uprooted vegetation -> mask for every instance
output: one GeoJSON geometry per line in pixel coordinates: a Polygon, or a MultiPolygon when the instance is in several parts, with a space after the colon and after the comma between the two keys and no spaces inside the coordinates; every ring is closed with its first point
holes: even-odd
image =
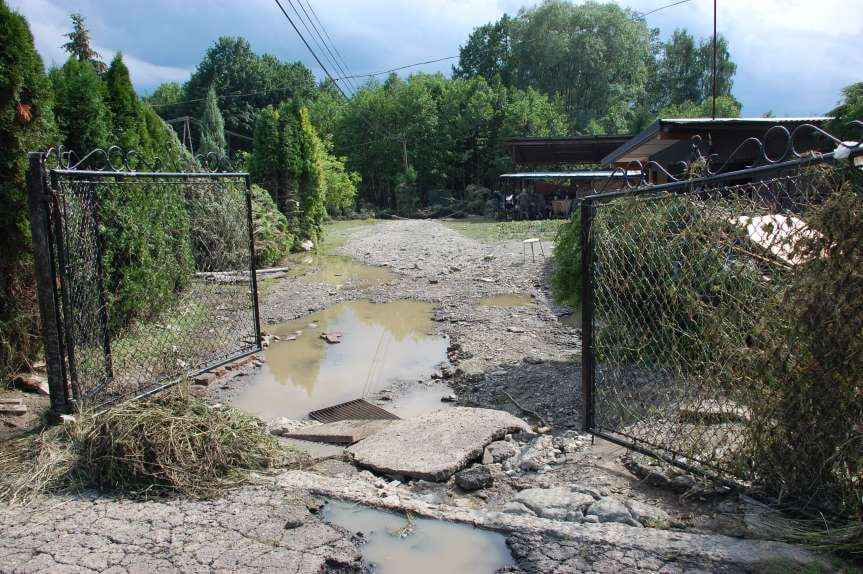
{"type": "Polygon", "coordinates": [[[151,398],[126,402],[98,415],[82,414],[77,421],[45,428],[0,448],[0,501],[25,502],[41,494],[92,488],[132,495],[179,494],[200,498],[215,496],[225,489],[248,482],[252,472],[287,466],[300,460],[300,455],[283,447],[269,433],[261,420],[229,407],[214,407],[180,389],[171,389],[151,398]]]}

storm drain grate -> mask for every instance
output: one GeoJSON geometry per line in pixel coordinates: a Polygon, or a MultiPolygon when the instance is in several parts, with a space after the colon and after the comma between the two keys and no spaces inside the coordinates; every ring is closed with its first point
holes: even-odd
{"type": "Polygon", "coordinates": [[[327,423],[345,420],[400,420],[398,416],[370,403],[363,399],[358,399],[310,412],[308,417],[323,423],[327,423]]]}

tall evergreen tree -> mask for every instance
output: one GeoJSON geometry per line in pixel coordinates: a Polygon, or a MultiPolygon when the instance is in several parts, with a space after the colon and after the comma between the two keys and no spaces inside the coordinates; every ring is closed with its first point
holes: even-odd
{"type": "Polygon", "coordinates": [[[202,154],[208,154],[212,153],[221,158],[226,155],[226,144],[224,130],[224,121],[218,106],[217,96],[214,87],[210,86],[208,90],[203,113],[201,120],[202,124],[201,139],[199,149],[202,154]]]}
{"type": "Polygon", "coordinates": [[[302,165],[298,188],[298,197],[302,214],[300,221],[300,237],[319,243],[323,238],[323,223],[326,216],[326,210],[325,206],[326,196],[323,160],[324,151],[320,140],[311,122],[308,111],[305,107],[298,107],[299,144],[302,160],[302,165]]]}
{"type": "Polygon", "coordinates": [[[25,176],[28,164],[28,152],[46,148],[53,136],[51,86],[44,73],[42,61],[35,49],[32,35],[24,18],[9,9],[4,0],[0,0],[0,151],[0,244],[0,377],[23,366],[35,353],[39,342],[31,266],[25,176]]]}
{"type": "Polygon", "coordinates": [[[111,114],[105,102],[106,87],[91,63],[70,58],[61,69],[55,68],[50,71],[49,75],[53,83],[56,101],[54,110],[59,128],[66,146],[79,154],[84,154],[95,148],[105,148],[109,143],[109,135],[111,124],[111,114]]]}
{"type": "Polygon", "coordinates": [[[122,54],[118,53],[112,61],[110,66],[104,76],[106,87],[106,103],[111,113],[112,123],[111,143],[115,143],[125,150],[134,149],[140,152],[149,152],[149,139],[143,114],[143,108],[135,92],[131,82],[128,69],[122,60],[122,54]]]}
{"type": "Polygon", "coordinates": [[[90,62],[98,73],[105,73],[106,67],[99,54],[90,46],[90,33],[86,26],[84,18],[80,13],[73,13],[71,17],[73,30],[65,35],[70,40],[62,46],[71,56],[82,62],[90,62]]]}

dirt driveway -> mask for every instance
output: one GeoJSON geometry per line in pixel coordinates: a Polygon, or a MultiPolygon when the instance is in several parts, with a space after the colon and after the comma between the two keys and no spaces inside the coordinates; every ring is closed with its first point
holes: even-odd
{"type": "MultiPolygon", "coordinates": [[[[385,266],[397,274],[389,282],[365,287],[309,282],[292,275],[266,286],[260,310],[265,328],[346,301],[363,299],[378,303],[408,299],[433,303],[436,332],[449,337],[452,364],[413,384],[447,383],[462,405],[504,409],[534,425],[551,427],[551,434],[509,436],[513,458],[487,464],[494,485],[468,492],[451,481],[439,484],[416,481],[405,483],[358,469],[338,456],[323,456],[307,469],[259,479],[258,484],[233,490],[218,500],[137,502],[93,494],[47,497],[28,508],[0,508],[0,572],[362,572],[361,545],[352,534],[323,522],[315,512],[320,497],[332,497],[485,526],[503,532],[517,565],[508,572],[608,572],[761,571],[770,561],[809,560],[804,552],[784,544],[739,538],[758,536],[745,526],[746,502],[735,496],[701,496],[653,488],[636,479],[622,464],[623,449],[580,435],[579,328],[564,322],[569,310],[554,305],[549,292],[549,257],[523,255],[521,238],[480,241],[466,237],[439,221],[390,221],[353,228],[337,252],[373,266],[385,266]],[[513,308],[477,304],[480,298],[499,294],[517,294],[529,298],[513,308]],[[567,506],[574,500],[586,501],[607,513],[588,516],[567,506]]],[[[210,401],[229,401],[250,382],[248,370],[239,377],[210,388],[210,401]]],[[[546,256],[552,251],[551,242],[542,243],[546,256]]]]}

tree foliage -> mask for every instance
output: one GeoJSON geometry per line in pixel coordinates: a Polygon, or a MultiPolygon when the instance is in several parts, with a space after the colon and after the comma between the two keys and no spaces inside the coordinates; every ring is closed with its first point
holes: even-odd
{"type": "Polygon", "coordinates": [[[243,97],[226,97],[220,103],[226,129],[243,134],[252,134],[258,112],[269,105],[276,106],[285,101],[293,99],[303,101],[312,99],[315,92],[315,81],[311,71],[299,62],[287,63],[267,54],[260,56],[253,52],[247,40],[237,37],[221,37],[209,49],[184,88],[184,99],[189,102],[181,107],[184,114],[199,118],[203,115],[207,93],[211,86],[221,95],[249,94],[243,97]]]}
{"type": "Polygon", "coordinates": [[[0,262],[0,376],[19,368],[32,357],[38,347],[35,293],[30,275],[31,269],[25,177],[28,164],[27,152],[47,146],[54,133],[51,86],[44,73],[42,61],[35,49],[32,35],[24,18],[9,9],[4,0],[0,0],[0,150],[0,262]]]}
{"type": "Polygon", "coordinates": [[[106,102],[107,88],[90,62],[70,58],[62,67],[52,69],[49,74],[52,81],[55,97],[55,105],[54,109],[59,129],[65,146],[76,152],[80,156],[96,148],[104,148],[108,144],[111,127],[111,115],[106,102]]]}
{"type": "Polygon", "coordinates": [[[828,130],[832,133],[844,139],[849,140],[859,141],[863,135],[860,128],[851,126],[849,123],[855,120],[863,121],[863,82],[858,82],[845,87],[842,91],[842,100],[838,106],[827,114],[835,118],[828,126],[828,130]]]}
{"type": "Polygon", "coordinates": [[[87,62],[91,63],[96,71],[101,74],[106,71],[106,67],[100,56],[90,45],[90,33],[86,26],[84,18],[80,13],[71,13],[72,31],[64,35],[70,40],[62,46],[65,51],[80,62],[87,62]]]}
{"type": "Polygon", "coordinates": [[[201,138],[199,148],[201,154],[215,154],[216,158],[221,158],[225,156],[227,151],[225,138],[224,125],[224,121],[220,111],[215,90],[212,85],[208,91],[201,121],[201,138]]]}
{"type": "Polygon", "coordinates": [[[129,72],[122,59],[122,54],[118,53],[113,59],[104,76],[106,88],[105,101],[111,114],[112,122],[112,129],[109,140],[124,149],[134,149],[138,150],[149,147],[148,134],[142,105],[134,90],[130,79],[129,72]]]}
{"type": "MultiPolygon", "coordinates": [[[[567,0],[546,0],[536,6],[521,10],[515,18],[506,15],[496,22],[477,27],[460,50],[459,64],[454,68],[454,76],[464,78],[483,77],[492,83],[496,78],[507,86],[523,89],[531,88],[561,101],[568,118],[568,128],[570,133],[622,133],[638,131],[655,119],[660,109],[689,102],[700,104],[712,93],[712,42],[708,39],[697,41],[685,30],[677,30],[667,42],[658,41],[659,30],[649,28],[639,14],[612,3],[587,2],[577,5],[567,0]]],[[[717,46],[717,96],[730,96],[736,67],[730,58],[727,41],[720,36],[717,46]]]]}

